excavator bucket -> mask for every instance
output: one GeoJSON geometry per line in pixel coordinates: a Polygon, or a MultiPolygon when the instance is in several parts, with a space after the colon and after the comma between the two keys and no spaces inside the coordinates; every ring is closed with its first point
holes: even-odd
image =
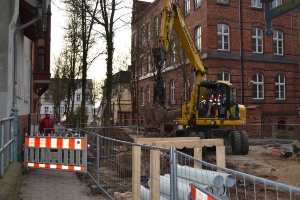
{"type": "Polygon", "coordinates": [[[175,119],[179,116],[181,112],[180,109],[177,108],[171,104],[169,104],[164,107],[163,107],[158,103],[156,103],[152,106],[145,106],[141,107],[140,112],[140,113],[147,122],[147,123],[151,122],[155,124],[167,123],[175,119]]]}

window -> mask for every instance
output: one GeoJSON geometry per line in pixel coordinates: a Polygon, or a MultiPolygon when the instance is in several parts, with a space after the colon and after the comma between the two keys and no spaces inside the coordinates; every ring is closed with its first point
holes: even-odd
{"type": "Polygon", "coordinates": [[[224,4],[229,4],[229,0],[217,0],[217,3],[224,4]]]}
{"type": "Polygon", "coordinates": [[[188,15],[190,12],[190,0],[185,0],[185,15],[188,15]]]}
{"type": "Polygon", "coordinates": [[[273,32],[273,47],[274,55],[283,55],[283,32],[275,30],[273,32]]]}
{"type": "Polygon", "coordinates": [[[275,8],[281,5],[282,5],[282,0],[274,0],[272,3],[272,8],[275,8]]]}
{"type": "Polygon", "coordinates": [[[65,111],[65,106],[61,106],[60,108],[60,112],[62,115],[65,111]]]}
{"type": "Polygon", "coordinates": [[[76,94],[76,101],[81,101],[81,94],[76,94]]]}
{"type": "Polygon", "coordinates": [[[199,8],[201,5],[201,1],[203,0],[195,0],[195,8],[199,8]]]}
{"type": "Polygon", "coordinates": [[[261,74],[254,74],[253,77],[253,82],[254,80],[253,87],[253,99],[260,100],[264,99],[264,84],[263,75],[261,74]]]}
{"type": "Polygon", "coordinates": [[[142,86],[141,91],[141,105],[144,105],[144,88],[142,86]]]}
{"type": "Polygon", "coordinates": [[[146,32],[145,27],[143,27],[141,31],[143,31],[141,33],[141,37],[142,45],[145,45],[146,41],[147,37],[146,39],[146,34],[145,30],[146,32]]]}
{"type": "Polygon", "coordinates": [[[45,113],[49,111],[49,107],[45,106],[44,109],[45,113]]]}
{"type": "Polygon", "coordinates": [[[230,74],[227,72],[219,72],[218,75],[218,80],[229,82],[230,82],[230,74]]]}
{"type": "Polygon", "coordinates": [[[141,58],[141,75],[144,75],[145,73],[145,58],[141,58]]]}
{"type": "Polygon", "coordinates": [[[44,48],[38,48],[38,64],[39,70],[44,70],[45,69],[44,60],[44,48]]]}
{"type": "Polygon", "coordinates": [[[260,0],[251,0],[251,7],[254,8],[262,8],[262,4],[260,0]]]}
{"type": "Polygon", "coordinates": [[[137,35],[136,32],[133,36],[134,47],[137,47],[137,35]]]}
{"type": "Polygon", "coordinates": [[[154,35],[157,36],[159,35],[159,31],[158,33],[159,29],[159,20],[158,16],[154,18],[154,35]]]}
{"type": "Polygon", "coordinates": [[[174,105],[175,99],[175,82],[176,81],[172,80],[170,82],[170,99],[171,103],[173,103],[174,105]]]}
{"type": "Polygon", "coordinates": [[[195,30],[195,42],[199,52],[201,52],[201,45],[202,47],[201,40],[201,27],[197,27],[195,30]]]}
{"type": "Polygon", "coordinates": [[[149,42],[151,38],[151,27],[149,22],[147,25],[147,42],[149,42]]]}
{"type": "Polygon", "coordinates": [[[147,102],[150,103],[150,86],[147,86],[147,102]]]}
{"type": "Polygon", "coordinates": [[[275,99],[278,100],[285,100],[285,76],[283,75],[277,75],[275,78],[275,99]]]}
{"type": "Polygon", "coordinates": [[[171,63],[175,63],[176,59],[175,43],[174,41],[171,46],[171,52],[172,50],[171,55],[171,63]]]}
{"type": "Polygon", "coordinates": [[[218,36],[218,50],[229,50],[230,46],[229,48],[229,26],[224,24],[218,24],[217,26],[218,34],[217,32],[218,36]]]}
{"type": "Polygon", "coordinates": [[[263,53],[263,33],[262,29],[258,28],[253,28],[252,31],[252,49],[253,53],[263,53]]]}
{"type": "Polygon", "coordinates": [[[147,72],[150,73],[151,71],[151,57],[150,53],[147,57],[147,72]]]}

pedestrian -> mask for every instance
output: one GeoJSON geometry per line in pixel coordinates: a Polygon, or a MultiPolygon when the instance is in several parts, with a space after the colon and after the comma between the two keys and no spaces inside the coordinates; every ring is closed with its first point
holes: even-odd
{"type": "Polygon", "coordinates": [[[42,132],[46,135],[44,136],[51,136],[51,133],[54,127],[53,119],[50,117],[50,113],[51,112],[47,111],[45,113],[46,116],[42,119],[41,120],[40,122],[38,131],[42,132]]]}

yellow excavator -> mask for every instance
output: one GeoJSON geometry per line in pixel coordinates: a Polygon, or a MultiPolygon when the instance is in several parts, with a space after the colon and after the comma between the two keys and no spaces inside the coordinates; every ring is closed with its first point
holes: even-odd
{"type": "Polygon", "coordinates": [[[235,127],[246,124],[246,107],[237,103],[237,97],[236,88],[229,82],[217,80],[206,80],[206,69],[203,64],[197,48],[187,26],[182,12],[178,3],[171,0],[166,0],[161,15],[160,35],[156,46],[152,50],[154,60],[157,71],[156,78],[156,83],[154,87],[154,103],[152,107],[143,107],[140,112],[144,117],[149,119],[158,124],[173,121],[175,125],[181,125],[182,129],[179,129],[172,133],[172,137],[176,137],[197,136],[208,139],[213,138],[224,138],[225,142],[230,142],[233,154],[238,155],[247,155],[249,150],[248,135],[246,131],[230,130],[235,127]],[[189,102],[183,103],[180,110],[166,102],[164,83],[162,75],[162,69],[169,47],[169,43],[173,26],[177,31],[185,52],[189,59],[189,64],[190,68],[195,74],[195,81],[193,90],[189,102]]]}

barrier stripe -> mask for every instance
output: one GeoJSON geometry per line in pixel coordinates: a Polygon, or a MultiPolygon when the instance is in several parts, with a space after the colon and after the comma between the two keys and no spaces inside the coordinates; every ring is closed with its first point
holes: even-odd
{"type": "Polygon", "coordinates": [[[213,198],[207,195],[203,192],[196,188],[195,186],[191,185],[191,190],[190,195],[193,199],[194,200],[214,200],[213,198]]]}
{"type": "Polygon", "coordinates": [[[33,163],[25,162],[25,166],[28,167],[40,168],[53,169],[60,169],[74,171],[85,171],[85,167],[83,166],[66,165],[56,164],[50,164],[46,163],[48,164],[33,163]]]}
{"type": "Polygon", "coordinates": [[[84,150],[85,148],[85,139],[77,138],[67,138],[69,139],[61,138],[52,138],[42,137],[38,137],[30,138],[32,137],[27,137],[26,140],[26,147],[41,148],[56,148],[73,149],[77,149],[84,150]]]}

